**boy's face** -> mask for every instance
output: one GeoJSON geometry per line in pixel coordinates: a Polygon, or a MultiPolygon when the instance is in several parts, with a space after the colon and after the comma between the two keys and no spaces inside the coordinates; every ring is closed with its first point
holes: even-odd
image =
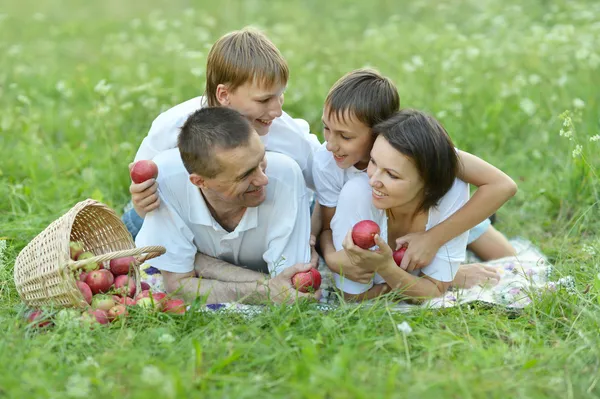
{"type": "Polygon", "coordinates": [[[337,166],[344,169],[354,166],[359,169],[363,169],[367,167],[370,153],[374,140],[371,129],[361,122],[348,112],[344,112],[343,118],[339,118],[333,113],[330,118],[327,107],[323,113],[322,119],[324,127],[324,136],[327,142],[326,148],[333,154],[337,166]]]}
{"type": "Polygon", "coordinates": [[[207,196],[224,204],[243,207],[257,207],[266,199],[266,187],[268,183],[268,178],[265,173],[267,165],[264,146],[258,135],[253,132],[249,140],[248,144],[227,150],[216,148],[214,154],[214,160],[219,166],[220,173],[211,178],[202,178],[202,183],[192,180],[192,183],[201,187],[207,196]]]}
{"type": "Polygon", "coordinates": [[[284,100],[285,85],[275,85],[271,87],[265,87],[253,82],[248,82],[232,91],[229,90],[226,85],[218,85],[217,90],[217,98],[221,105],[229,107],[239,112],[247,118],[260,136],[266,135],[274,119],[282,115],[282,107],[284,100]]]}

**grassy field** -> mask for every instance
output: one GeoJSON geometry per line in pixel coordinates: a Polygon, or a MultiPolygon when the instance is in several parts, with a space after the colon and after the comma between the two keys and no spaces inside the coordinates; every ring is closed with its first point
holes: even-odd
{"type": "Polygon", "coordinates": [[[0,6],[0,357],[0,398],[128,397],[327,398],[439,397],[456,398],[575,398],[600,397],[600,211],[600,140],[600,3],[593,1],[390,1],[239,1],[201,2],[185,1],[107,2],[6,0],[0,6]],[[520,193],[498,212],[498,227],[509,236],[523,236],[538,245],[556,266],[556,276],[575,276],[575,293],[559,291],[516,313],[476,306],[406,314],[390,313],[382,301],[373,307],[340,308],[323,314],[307,304],[274,308],[254,318],[196,313],[179,319],[137,312],[126,323],[95,330],[63,327],[40,333],[26,327],[12,277],[13,261],[20,250],[41,230],[81,199],[96,198],[120,212],[129,195],[127,166],[154,118],[160,111],[203,92],[205,57],[212,43],[223,33],[250,24],[263,28],[286,56],[292,70],[284,110],[309,121],[314,132],[321,133],[320,118],[323,100],[330,86],[346,71],[372,65],[397,82],[403,106],[419,107],[439,117],[459,148],[472,152],[500,167],[517,181],[520,193]],[[405,336],[396,326],[406,320],[414,332],[405,336]],[[572,113],[570,119],[559,118],[566,109],[572,113]]]}

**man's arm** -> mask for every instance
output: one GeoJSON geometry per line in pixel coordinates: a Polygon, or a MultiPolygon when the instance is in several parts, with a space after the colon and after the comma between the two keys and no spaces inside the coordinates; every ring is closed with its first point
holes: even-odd
{"type": "Polygon", "coordinates": [[[234,265],[222,260],[201,253],[197,253],[195,260],[194,267],[196,274],[206,280],[214,280],[224,282],[251,282],[262,281],[267,277],[265,274],[242,267],[234,265]]]}
{"type": "Polygon", "coordinates": [[[179,297],[189,303],[199,296],[205,296],[208,304],[217,303],[240,302],[250,304],[259,304],[271,301],[277,303],[291,303],[301,298],[316,298],[320,297],[320,291],[314,293],[300,293],[292,286],[291,279],[294,274],[307,271],[311,268],[311,264],[297,264],[286,269],[274,278],[269,279],[267,275],[257,273],[258,280],[243,282],[227,282],[203,278],[198,278],[196,270],[186,273],[178,273],[161,271],[167,292],[179,297]]]}

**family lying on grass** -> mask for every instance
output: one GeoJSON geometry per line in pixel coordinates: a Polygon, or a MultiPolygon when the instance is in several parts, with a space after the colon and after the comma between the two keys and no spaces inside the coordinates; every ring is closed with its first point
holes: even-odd
{"type": "Polygon", "coordinates": [[[249,28],[223,35],[213,46],[207,58],[205,94],[178,105],[156,117],[134,160],[152,159],[159,167],[158,178],[130,186],[132,205],[122,218],[139,246],[163,245],[167,254],[147,262],[162,274],[165,289],[189,301],[202,294],[209,303],[243,302],[247,303],[288,302],[307,297],[318,298],[321,292],[298,293],[291,284],[292,275],[318,266],[318,251],[334,275],[337,288],[347,300],[367,300],[392,291],[416,300],[440,296],[451,286],[466,287],[499,280],[494,268],[479,264],[462,265],[468,248],[485,261],[515,254],[508,240],[490,224],[489,218],[518,190],[512,178],[478,157],[456,149],[441,123],[422,111],[400,108],[399,92],[391,81],[373,70],[362,69],[348,73],[335,83],[325,101],[322,117],[325,141],[322,145],[304,120],[294,119],[281,110],[288,77],[288,66],[277,48],[263,34],[249,28]],[[355,246],[349,234],[355,223],[366,219],[375,221],[381,228],[374,251],[355,246]],[[392,251],[403,246],[408,247],[399,268],[393,260],[392,251]],[[469,183],[478,189],[470,197],[469,183]]]}

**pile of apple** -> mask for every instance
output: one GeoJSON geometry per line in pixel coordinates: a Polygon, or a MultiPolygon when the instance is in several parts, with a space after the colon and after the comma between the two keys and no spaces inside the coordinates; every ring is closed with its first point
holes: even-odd
{"type": "MultiPolygon", "coordinates": [[[[149,285],[145,282],[140,282],[142,291],[136,294],[136,287],[135,280],[132,274],[133,268],[136,261],[134,257],[124,257],[111,260],[106,268],[104,264],[91,262],[85,265],[84,269],[75,271],[74,275],[77,287],[89,306],[82,314],[82,318],[104,324],[123,318],[128,315],[127,307],[138,306],[148,309],[174,314],[183,314],[187,310],[184,301],[179,299],[172,299],[162,292],[152,292],[149,285]]],[[[75,241],[70,243],[70,256],[73,261],[80,261],[94,257],[93,253],[84,251],[83,243],[75,241]]],[[[27,315],[28,323],[34,323],[39,327],[44,327],[51,324],[51,320],[44,317],[44,313],[40,310],[34,310],[27,315]]]]}

